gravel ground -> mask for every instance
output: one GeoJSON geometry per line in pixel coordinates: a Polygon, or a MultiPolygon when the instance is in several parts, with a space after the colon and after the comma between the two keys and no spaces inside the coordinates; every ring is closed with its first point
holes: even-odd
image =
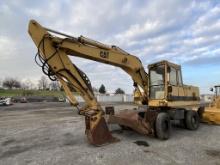
{"type": "MultiPolygon", "coordinates": [[[[0,165],[12,165],[16,164],[20,165],[31,164],[29,165],[44,164],[44,165],[51,164],[63,165],[76,164],[101,164],[118,164],[122,165],[135,164],[192,164],[211,164],[220,165],[220,126],[201,124],[199,130],[195,131],[186,130],[176,126],[172,127],[172,135],[170,139],[166,141],[161,141],[152,137],[148,137],[140,135],[132,131],[123,131],[116,125],[109,126],[114,136],[120,138],[120,142],[101,147],[95,147],[87,143],[84,133],[85,126],[83,117],[77,115],[76,111],[66,103],[18,103],[7,107],[0,106],[0,165]]],[[[133,108],[133,105],[114,104],[117,109],[133,108]]]]}

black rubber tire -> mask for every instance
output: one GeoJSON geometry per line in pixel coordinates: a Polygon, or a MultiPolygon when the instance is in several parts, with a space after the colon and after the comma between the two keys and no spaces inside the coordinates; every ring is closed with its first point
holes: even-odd
{"type": "Polygon", "coordinates": [[[158,114],[156,120],[155,127],[156,135],[159,139],[164,140],[165,140],[169,139],[171,130],[171,124],[169,116],[167,113],[162,112],[158,114]]]}
{"type": "Polygon", "coordinates": [[[185,120],[186,126],[187,129],[192,130],[197,130],[198,128],[200,123],[200,119],[198,113],[195,111],[190,110],[186,112],[185,120]]]}

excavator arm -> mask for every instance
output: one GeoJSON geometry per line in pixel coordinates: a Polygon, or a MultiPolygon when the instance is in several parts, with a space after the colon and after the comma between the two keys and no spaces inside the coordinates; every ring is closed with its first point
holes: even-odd
{"type": "Polygon", "coordinates": [[[90,143],[97,145],[101,145],[117,141],[117,139],[113,137],[109,131],[105,120],[103,116],[104,113],[101,107],[93,93],[90,81],[86,75],[77,66],[73,64],[68,55],[80,57],[116,66],[121,68],[133,78],[135,88],[141,88],[144,92],[143,98],[147,103],[148,83],[148,76],[144,69],[140,60],[136,57],[127,53],[116,46],[109,46],[81,36],[77,38],[46,28],[42,26],[32,19],[29,23],[29,27],[28,31],[38,50],[36,57],[38,57],[41,63],[42,71],[53,80],[58,79],[63,87],[68,99],[73,105],[77,107],[78,103],[74,96],[72,95],[71,88],[74,88],[78,92],[79,92],[85,101],[86,105],[85,107],[79,110],[79,114],[84,115],[86,124],[86,134],[90,143]],[[64,36],[64,38],[58,36],[64,36]]]}
{"type": "Polygon", "coordinates": [[[82,36],[78,38],[76,44],[74,41],[70,40],[61,40],[57,42],[58,46],[63,49],[66,50],[66,53],[72,55],[92,60],[108,64],[122,68],[123,70],[131,76],[135,84],[138,85],[147,93],[147,87],[148,83],[147,74],[144,69],[140,60],[135,56],[129,54],[125,52],[119,48],[115,46],[109,47],[97,42],[86,38],[82,36]]]}
{"type": "MultiPolygon", "coordinates": [[[[119,67],[124,70],[124,71],[130,75],[134,82],[134,86],[137,87],[139,86],[143,90],[145,95],[144,94],[145,101],[147,101],[148,85],[148,76],[144,69],[144,68],[140,60],[135,56],[131,55],[123,50],[116,46],[109,46],[90,39],[81,36],[77,38],[71,37],[69,37],[64,39],[62,38],[54,37],[52,40],[53,44],[58,48],[63,50],[66,54],[83,58],[92,60],[111,65],[119,67]]],[[[47,30],[51,32],[60,34],[61,33],[48,29],[47,30]]]]}

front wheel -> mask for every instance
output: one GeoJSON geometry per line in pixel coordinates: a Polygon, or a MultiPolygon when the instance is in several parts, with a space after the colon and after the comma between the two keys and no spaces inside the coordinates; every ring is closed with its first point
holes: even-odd
{"type": "Polygon", "coordinates": [[[189,110],[191,111],[187,111],[185,118],[186,128],[190,130],[194,130],[198,129],[200,121],[198,113],[195,111],[189,110]]]}
{"type": "Polygon", "coordinates": [[[170,119],[168,114],[163,112],[162,112],[158,114],[156,119],[155,128],[156,134],[159,139],[165,140],[169,138],[170,137],[171,125],[170,119]]]}

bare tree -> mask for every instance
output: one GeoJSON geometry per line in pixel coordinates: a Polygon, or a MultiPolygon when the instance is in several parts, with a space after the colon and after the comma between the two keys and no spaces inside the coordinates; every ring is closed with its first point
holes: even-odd
{"type": "Polygon", "coordinates": [[[33,83],[31,80],[28,79],[22,83],[21,86],[22,89],[33,89],[34,84],[33,83]]]}
{"type": "Polygon", "coordinates": [[[3,82],[3,87],[10,89],[15,88],[20,88],[21,87],[21,83],[17,80],[14,78],[6,78],[3,82]]]}
{"type": "Polygon", "coordinates": [[[52,81],[50,84],[50,89],[55,91],[60,90],[60,86],[58,82],[59,81],[52,81]]]}
{"type": "Polygon", "coordinates": [[[39,90],[40,89],[45,90],[49,87],[47,78],[44,76],[42,76],[38,83],[39,90]]]}

